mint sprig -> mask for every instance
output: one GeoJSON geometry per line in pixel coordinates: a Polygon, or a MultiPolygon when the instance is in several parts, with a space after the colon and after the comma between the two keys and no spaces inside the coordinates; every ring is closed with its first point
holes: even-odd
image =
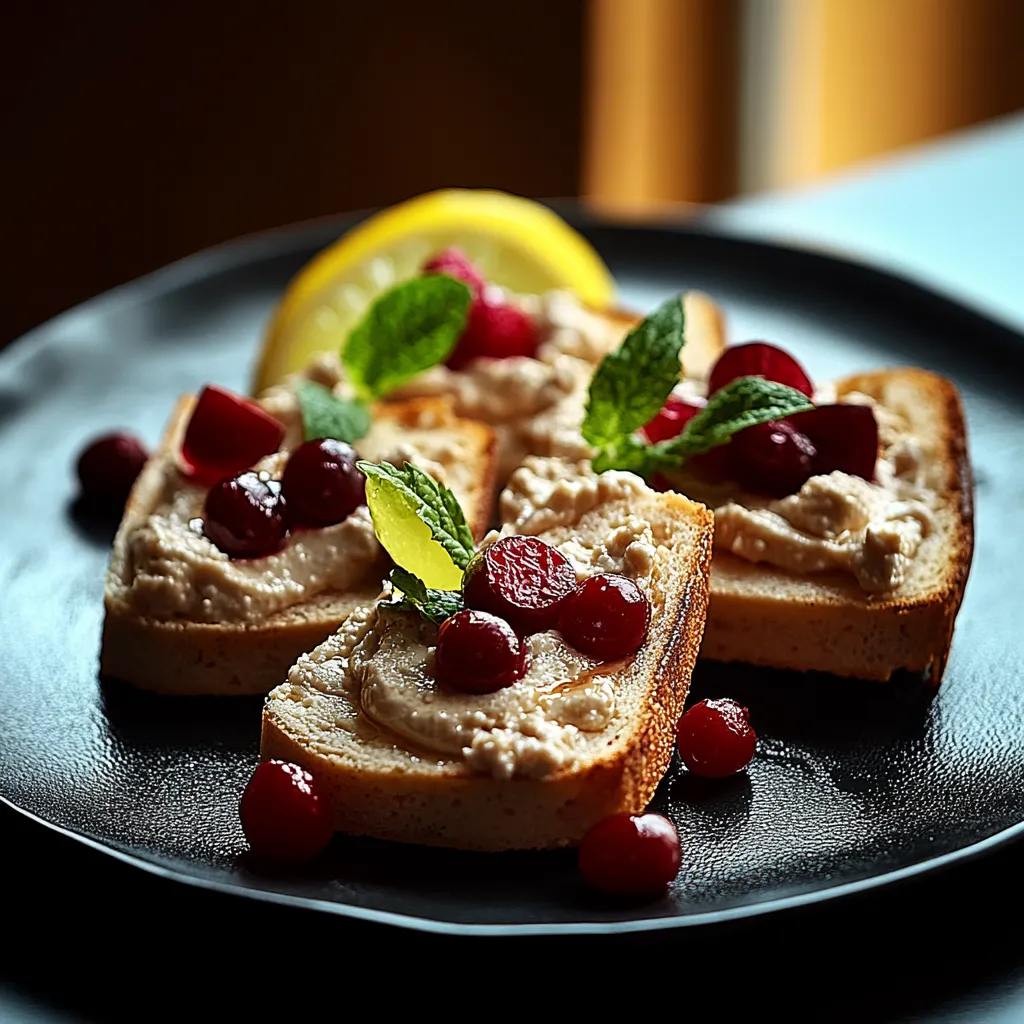
{"type": "Polygon", "coordinates": [[[688,422],[677,437],[652,445],[638,431],[659,412],[679,379],[684,327],[681,296],[667,301],[626,337],[618,349],[605,357],[591,381],[582,432],[585,439],[596,449],[592,464],[597,473],[612,469],[631,471],[647,479],[655,472],[679,469],[687,459],[728,443],[738,430],[812,409],[814,405],[802,392],[760,377],[740,377],[714,393],[704,408],[688,422]]]}
{"type": "Polygon", "coordinates": [[[301,412],[305,439],[331,438],[351,444],[365,436],[370,429],[371,417],[369,407],[358,399],[344,399],[337,396],[328,388],[316,382],[307,380],[298,382],[295,389],[301,412]]]}
{"type": "Polygon", "coordinates": [[[359,397],[367,401],[382,397],[422,372],[441,362],[450,354],[465,326],[471,299],[470,289],[462,282],[443,274],[432,274],[411,279],[392,288],[377,299],[347,339],[342,350],[342,362],[359,397]]]}
{"type": "Polygon", "coordinates": [[[605,357],[591,381],[582,430],[584,439],[596,447],[613,446],[651,420],[662,407],[678,380],[680,371],[680,353],[683,347],[685,322],[682,299],[680,295],[666,301],[625,337],[618,349],[605,357]]]}
{"type": "Polygon", "coordinates": [[[427,588],[417,576],[397,566],[390,573],[388,578],[396,592],[393,599],[384,606],[398,610],[415,610],[424,618],[439,624],[465,607],[461,591],[442,590],[427,588]]]}

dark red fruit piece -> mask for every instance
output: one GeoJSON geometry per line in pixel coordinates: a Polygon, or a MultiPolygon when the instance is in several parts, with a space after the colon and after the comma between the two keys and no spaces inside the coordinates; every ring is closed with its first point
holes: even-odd
{"type": "Polygon", "coordinates": [[[456,247],[451,247],[436,254],[424,263],[421,271],[425,274],[443,274],[462,281],[469,286],[475,298],[481,294],[486,284],[485,279],[478,269],[469,259],[462,250],[456,247]]]}
{"type": "Polygon", "coordinates": [[[467,609],[457,613],[443,622],[439,630],[435,658],[436,675],[439,682],[458,691],[478,694],[489,693],[510,685],[523,676],[526,670],[526,653],[524,643],[507,622],[491,613],[467,609]]]}
{"type": "Polygon", "coordinates": [[[473,299],[470,306],[466,326],[455,348],[446,361],[446,365],[455,370],[462,369],[473,359],[485,357],[489,358],[530,357],[535,355],[539,337],[536,325],[526,312],[500,300],[489,299],[485,293],[473,299]]]}
{"type": "Polygon", "coordinates": [[[237,477],[223,480],[210,489],[205,500],[203,523],[204,535],[231,558],[248,558],[268,555],[280,550],[287,533],[285,514],[286,503],[280,494],[280,485],[275,481],[262,481],[256,472],[246,472],[237,477]]]}
{"type": "Polygon", "coordinates": [[[319,794],[313,777],[298,765],[277,760],[268,760],[257,766],[244,791],[239,808],[242,827],[253,853],[260,857],[281,862],[299,862],[312,859],[328,845],[334,831],[329,807],[319,794]]]}
{"type": "Polygon", "coordinates": [[[730,699],[704,700],[690,708],[680,719],[677,729],[678,750],[684,763],[690,771],[699,776],[714,778],[729,776],[744,769],[749,763],[755,751],[757,739],[756,733],[750,725],[747,709],[730,699]]]}
{"type": "Polygon", "coordinates": [[[77,473],[83,498],[94,505],[115,508],[123,507],[133,484],[148,458],[147,450],[136,437],[123,433],[112,433],[93,440],[82,452],[77,463],[77,473]]]}
{"type": "Polygon", "coordinates": [[[814,462],[814,473],[823,474],[838,470],[871,481],[874,476],[879,447],[878,426],[874,411],[868,406],[852,404],[836,404],[822,406],[790,417],[789,422],[812,441],[817,453],[814,462]]]}
{"type": "Polygon", "coordinates": [[[772,381],[783,384],[802,392],[809,397],[813,397],[813,386],[805,371],[793,357],[778,347],[764,342],[751,342],[745,344],[728,347],[719,358],[710,375],[708,393],[712,394],[735,379],[747,376],[760,376],[772,381]]]}
{"type": "Polygon", "coordinates": [[[624,813],[611,816],[599,822],[588,831],[579,846],[578,863],[580,872],[591,886],[608,893],[627,896],[656,896],[677,876],[681,861],[681,848],[677,832],[669,820],[658,814],[629,815],[624,813]]]}
{"type": "Polygon", "coordinates": [[[254,403],[215,385],[207,385],[200,394],[185,432],[181,453],[186,467],[198,483],[209,486],[225,477],[233,476],[251,467],[261,458],[278,450],[284,435],[284,426],[254,403]]]}
{"type": "Polygon", "coordinates": [[[810,440],[786,421],[773,421],[746,428],[734,435],[728,447],[731,476],[746,490],[775,497],[782,497],[794,493],[816,472],[816,448],[810,440]]]}
{"type": "Polygon", "coordinates": [[[678,436],[689,421],[701,410],[702,406],[671,394],[658,414],[641,429],[648,441],[653,444],[678,436]]]}
{"type": "Polygon", "coordinates": [[[560,622],[560,629],[566,641],[585,654],[607,661],[626,657],[640,648],[646,636],[650,618],[649,602],[637,584],[631,578],[615,574],[599,574],[587,578],[580,583],[563,606],[560,622]]]}
{"type": "Polygon", "coordinates": [[[349,445],[335,439],[326,438],[304,442],[291,453],[281,480],[281,492],[286,502],[288,523],[293,527],[324,527],[343,521],[358,507],[365,502],[365,477],[356,467],[357,452],[349,445]]]}
{"type": "Polygon", "coordinates": [[[477,554],[466,569],[463,582],[463,593],[467,607],[489,612],[506,620],[516,632],[525,635],[558,627],[561,607],[578,585],[576,572],[569,560],[557,549],[532,536],[514,536],[500,539],[477,554]]]}

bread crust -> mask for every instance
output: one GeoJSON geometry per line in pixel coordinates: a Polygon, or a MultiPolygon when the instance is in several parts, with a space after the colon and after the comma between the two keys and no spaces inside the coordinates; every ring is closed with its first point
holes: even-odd
{"type": "MultiPolygon", "coordinates": [[[[322,742],[299,729],[289,715],[291,701],[269,697],[263,713],[261,756],[296,762],[314,773],[331,806],[338,830],[390,840],[481,851],[557,847],[577,842],[593,824],[612,813],[639,813],[646,807],[669,764],[675,742],[675,727],[683,709],[706,615],[713,521],[709,510],[676,494],[657,495],[659,505],[686,519],[695,540],[678,559],[658,631],[620,675],[617,691],[639,683],[644,687],[635,717],[600,734],[602,751],[587,762],[540,780],[521,778],[501,780],[471,771],[462,761],[438,761],[425,755],[418,761],[394,754],[382,764],[325,750],[322,742]]],[[[326,720],[334,721],[330,703],[344,698],[309,689],[308,700],[321,703],[326,720]]]]}
{"type": "Polygon", "coordinates": [[[838,394],[853,391],[865,393],[887,405],[886,398],[914,396],[916,408],[896,409],[913,417],[921,415],[939,440],[937,462],[943,470],[942,506],[951,513],[946,566],[937,584],[920,593],[902,588],[887,596],[867,596],[855,584],[831,574],[798,577],[773,567],[748,563],[728,553],[716,551],[712,566],[711,599],[701,655],[705,658],[884,681],[900,670],[925,674],[932,685],[939,685],[947,662],[954,626],[972,561],[974,546],[974,490],[962,403],[956,387],[944,377],[918,368],[895,368],[850,376],[837,383],[838,394]],[[797,599],[793,597],[793,579],[799,579],[803,590],[797,599]]]}
{"type": "MultiPolygon", "coordinates": [[[[280,682],[292,662],[326,638],[357,605],[376,599],[387,563],[383,553],[378,565],[370,569],[364,583],[351,592],[326,592],[253,623],[200,623],[182,619],[160,620],[141,616],[119,587],[113,571],[108,571],[99,673],[163,695],[263,695],[280,682]]],[[[478,538],[487,530],[494,501],[497,467],[495,438],[488,426],[455,417],[445,399],[429,398],[378,406],[374,412],[407,426],[417,423],[426,413],[435,413],[445,426],[459,430],[479,456],[480,472],[475,491],[479,496],[469,524],[478,538]]],[[[113,546],[112,565],[124,556],[129,534],[154,511],[163,490],[163,473],[159,458],[178,451],[196,399],[188,394],[177,401],[157,454],[147,463],[131,491],[113,546]]]]}

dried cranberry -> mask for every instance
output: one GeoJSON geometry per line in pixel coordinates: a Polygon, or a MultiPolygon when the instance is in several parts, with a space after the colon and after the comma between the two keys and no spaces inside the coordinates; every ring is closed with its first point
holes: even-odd
{"type": "Polygon", "coordinates": [[[293,527],[324,527],[343,521],[359,506],[365,503],[365,477],[356,467],[357,452],[349,445],[334,439],[326,438],[303,442],[290,455],[281,480],[281,491],[287,505],[288,524],[293,527]]]}
{"type": "Polygon", "coordinates": [[[562,606],[578,584],[576,572],[569,560],[557,549],[534,537],[514,536],[500,539],[477,554],[467,567],[463,582],[463,593],[467,607],[489,612],[506,620],[514,630],[524,635],[557,627],[562,606]]]}
{"type": "Polygon", "coordinates": [[[531,357],[535,355],[539,337],[536,325],[526,312],[499,299],[491,299],[485,292],[473,299],[470,306],[466,326],[446,364],[456,370],[464,368],[470,361],[479,358],[531,357]]]}
{"type": "Polygon", "coordinates": [[[439,682],[461,692],[480,694],[489,693],[510,685],[523,676],[526,670],[526,649],[521,639],[506,621],[490,613],[467,609],[457,613],[442,623],[438,635],[435,658],[436,674],[439,682]]]}
{"type": "Polygon", "coordinates": [[[760,376],[772,381],[783,384],[802,392],[809,397],[813,396],[813,386],[805,371],[793,357],[778,347],[764,342],[752,342],[726,348],[714,366],[709,379],[709,395],[738,378],[748,376],[760,376]]]}
{"type": "Polygon", "coordinates": [[[625,657],[635,652],[644,643],[650,620],[650,608],[648,600],[634,580],[618,574],[599,574],[584,579],[564,604],[560,620],[560,629],[567,642],[585,654],[605,660],[612,660],[625,657]]]}
{"type": "Polygon", "coordinates": [[[329,807],[319,794],[313,776],[298,765],[277,760],[267,760],[257,767],[244,790],[239,810],[242,827],[253,853],[269,860],[284,862],[298,862],[312,859],[328,845],[334,831],[329,807]]]}
{"type": "Polygon", "coordinates": [[[486,284],[485,279],[479,270],[465,254],[462,250],[456,247],[450,247],[434,255],[424,263],[421,271],[425,274],[443,274],[461,281],[468,285],[475,297],[481,294],[486,284]]]}
{"type": "Polygon", "coordinates": [[[702,406],[671,394],[658,414],[641,429],[645,437],[652,444],[673,438],[679,435],[689,421],[701,410],[702,406]]]}
{"type": "Polygon", "coordinates": [[[115,509],[123,506],[135,481],[148,458],[147,450],[136,437],[123,433],[112,433],[93,440],[82,452],[77,463],[77,472],[83,498],[92,505],[115,509]]]}
{"type": "Polygon", "coordinates": [[[788,419],[793,427],[808,437],[815,446],[814,473],[819,474],[840,471],[869,480],[873,479],[878,456],[879,442],[877,421],[873,410],[868,406],[853,404],[823,405],[807,412],[794,415],[788,419]]]}
{"type": "Polygon", "coordinates": [[[744,488],[750,491],[775,497],[782,497],[796,492],[816,471],[816,450],[813,443],[786,420],[769,422],[749,427],[735,434],[727,447],[732,477],[744,488]]]}
{"type": "Polygon", "coordinates": [[[254,403],[215,385],[207,385],[199,395],[183,439],[181,454],[187,468],[199,483],[208,486],[225,477],[233,476],[251,467],[261,458],[278,450],[284,435],[284,426],[254,403]]]}
{"type": "Polygon", "coordinates": [[[203,523],[204,535],[231,558],[247,558],[267,555],[280,550],[287,532],[284,514],[286,506],[277,481],[263,481],[256,472],[246,472],[237,477],[223,480],[210,489],[205,500],[203,523]]]}
{"type": "Polygon", "coordinates": [[[740,771],[747,766],[754,754],[757,738],[756,733],[750,725],[747,709],[730,699],[704,700],[690,708],[681,718],[677,728],[678,749],[685,766],[696,775],[715,778],[728,776],[740,771]]]}
{"type": "Polygon", "coordinates": [[[624,813],[611,816],[599,822],[588,831],[580,844],[578,856],[579,870],[588,883],[599,890],[616,895],[637,896],[653,896],[662,892],[677,875],[681,861],[681,848],[677,832],[669,820],[658,814],[629,815],[624,813]]]}

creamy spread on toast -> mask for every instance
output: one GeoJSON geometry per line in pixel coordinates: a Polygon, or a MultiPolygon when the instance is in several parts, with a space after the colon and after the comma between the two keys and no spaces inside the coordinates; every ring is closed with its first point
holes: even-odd
{"type": "MultiPolygon", "coordinates": [[[[365,718],[420,755],[462,760],[471,770],[500,779],[522,778],[543,779],[573,764],[580,756],[587,737],[609,726],[616,711],[614,680],[622,662],[601,662],[571,647],[556,630],[541,631],[527,637],[528,663],[524,677],[492,693],[475,694],[447,691],[433,677],[438,626],[414,613],[379,605],[360,608],[315,654],[302,657],[290,671],[288,681],[270,693],[270,700],[301,700],[310,687],[328,694],[344,694],[365,718]]],[[[555,527],[567,528],[573,540],[556,545],[572,562],[580,579],[602,571],[631,576],[648,595],[655,564],[656,542],[650,522],[629,510],[629,499],[652,493],[640,479],[628,473],[594,474],[587,463],[531,458],[515,473],[501,500],[502,517],[509,517],[500,534],[526,533],[532,535],[555,527]],[[604,504],[610,507],[601,530],[579,528],[584,514],[604,504]]]]}

